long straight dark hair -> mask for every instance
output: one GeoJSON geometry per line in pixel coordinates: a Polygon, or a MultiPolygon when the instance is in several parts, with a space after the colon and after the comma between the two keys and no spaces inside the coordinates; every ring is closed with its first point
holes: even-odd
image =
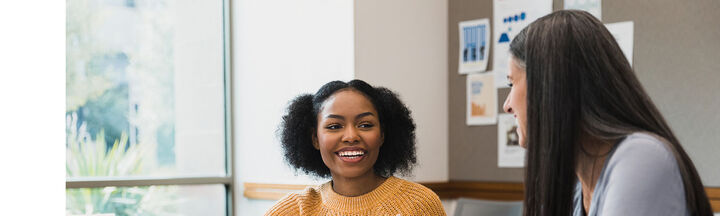
{"type": "Polygon", "coordinates": [[[527,165],[525,175],[525,215],[544,216],[571,215],[573,208],[573,195],[577,178],[575,172],[577,156],[582,147],[577,144],[581,134],[604,140],[620,140],[633,132],[648,132],[664,138],[675,157],[682,177],[687,205],[690,215],[711,215],[712,211],[700,178],[693,164],[676,137],[637,79],[630,65],[612,35],[601,22],[587,12],[570,10],[553,12],[537,20],[524,29],[515,37],[510,46],[512,57],[525,66],[527,76],[527,120],[528,140],[527,165]]]}

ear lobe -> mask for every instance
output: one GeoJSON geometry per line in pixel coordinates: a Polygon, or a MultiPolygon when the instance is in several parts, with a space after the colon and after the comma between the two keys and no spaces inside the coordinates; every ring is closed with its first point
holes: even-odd
{"type": "Polygon", "coordinates": [[[312,143],[315,149],[319,150],[319,145],[317,137],[317,135],[318,134],[314,133],[312,135],[312,143]]]}

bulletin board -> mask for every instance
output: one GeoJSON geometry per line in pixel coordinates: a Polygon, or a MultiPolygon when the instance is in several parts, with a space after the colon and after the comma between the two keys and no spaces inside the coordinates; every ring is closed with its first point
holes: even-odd
{"type": "MultiPolygon", "coordinates": [[[[602,0],[602,22],[607,23],[634,21],[634,44],[633,67],[639,79],[676,134],[695,164],[705,185],[709,187],[720,187],[720,20],[720,0],[698,0],[690,2],[671,0],[639,0],[635,1],[613,0],[602,0]]],[[[466,76],[458,74],[458,64],[448,64],[449,100],[449,175],[450,181],[521,182],[523,178],[523,168],[497,168],[497,125],[470,126],[466,125],[466,76]]],[[[493,0],[472,1],[449,0],[448,39],[448,62],[458,62],[458,23],[462,21],[493,17],[493,0]]],[[[502,112],[502,105],[509,91],[506,87],[498,90],[498,112],[502,112]]],[[[553,10],[563,9],[563,0],[553,0],[553,10]]],[[[492,64],[488,64],[488,70],[492,70],[492,64]]],[[[494,61],[491,53],[489,62],[494,61]]]]}

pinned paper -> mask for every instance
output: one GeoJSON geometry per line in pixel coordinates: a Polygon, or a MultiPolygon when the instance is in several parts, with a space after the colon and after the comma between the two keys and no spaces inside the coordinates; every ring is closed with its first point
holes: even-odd
{"type": "Polygon", "coordinates": [[[583,10],[588,12],[594,16],[599,20],[602,20],[602,9],[601,11],[602,0],[565,0],[564,3],[564,9],[570,9],[583,10]]]}
{"type": "Polygon", "coordinates": [[[467,75],[467,125],[491,125],[496,123],[497,109],[497,90],[494,85],[494,74],[492,73],[474,74],[467,75]]]}
{"type": "Polygon", "coordinates": [[[481,72],[487,70],[487,65],[490,45],[489,40],[490,36],[489,19],[480,19],[474,20],[459,22],[459,74],[467,74],[473,72],[481,72]]]}
{"type": "Polygon", "coordinates": [[[506,79],[509,69],[509,45],[513,38],[524,28],[532,22],[537,19],[552,12],[552,0],[493,0],[493,7],[493,70],[495,74],[495,78],[496,88],[508,87],[503,83],[506,83],[506,79]]]}
{"type": "Polygon", "coordinates": [[[525,155],[525,149],[519,145],[519,136],[517,132],[517,127],[518,127],[516,119],[510,114],[500,114],[498,117],[498,167],[505,168],[517,168],[524,167],[525,155]]]}

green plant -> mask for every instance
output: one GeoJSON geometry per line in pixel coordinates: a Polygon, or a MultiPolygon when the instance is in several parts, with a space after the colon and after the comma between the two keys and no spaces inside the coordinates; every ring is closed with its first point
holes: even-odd
{"type": "Polygon", "coordinates": [[[110,149],[106,149],[104,130],[101,130],[96,136],[94,140],[87,134],[84,123],[79,127],[71,128],[78,123],[73,122],[68,125],[71,129],[67,132],[67,141],[66,174],[68,177],[117,176],[127,176],[141,173],[142,163],[142,145],[134,145],[128,146],[128,138],[125,132],[123,133],[120,140],[116,140],[110,149]]]}
{"type": "MultiPolygon", "coordinates": [[[[111,148],[106,147],[104,131],[100,131],[94,139],[88,134],[84,123],[78,124],[76,114],[72,113],[67,119],[66,176],[71,177],[107,177],[120,176],[124,177],[142,174],[142,166],[143,144],[128,145],[128,137],[124,132],[119,140],[115,140],[111,148]]],[[[176,187],[151,186],[145,187],[118,188],[114,187],[68,189],[66,193],[66,204],[67,214],[71,215],[80,214],[85,215],[101,213],[113,213],[117,215],[172,215],[176,210],[177,198],[175,194],[176,187]]]]}

